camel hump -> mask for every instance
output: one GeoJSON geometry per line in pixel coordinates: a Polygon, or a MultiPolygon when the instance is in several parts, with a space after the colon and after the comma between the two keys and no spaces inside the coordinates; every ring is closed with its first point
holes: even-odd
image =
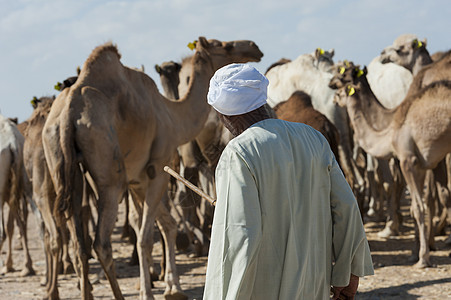
{"type": "Polygon", "coordinates": [[[82,74],[84,71],[89,70],[95,67],[98,63],[104,64],[108,64],[113,60],[120,61],[121,55],[118,50],[117,46],[110,42],[108,42],[95,48],[91,53],[87,59],[81,71],[82,74]]]}

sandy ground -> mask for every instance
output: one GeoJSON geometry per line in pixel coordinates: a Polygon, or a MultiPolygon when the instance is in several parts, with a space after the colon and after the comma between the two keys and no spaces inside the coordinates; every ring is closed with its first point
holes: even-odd
{"type": "MultiPolygon", "coordinates": [[[[377,232],[383,228],[383,223],[367,221],[365,225],[375,268],[375,275],[361,279],[356,299],[451,299],[451,247],[444,243],[446,236],[436,236],[437,251],[431,252],[431,261],[435,266],[431,268],[419,269],[412,267],[413,263],[408,261],[414,241],[413,222],[405,209],[404,214],[404,223],[401,236],[389,239],[382,239],[377,237],[377,232]]],[[[17,271],[0,276],[0,299],[4,300],[9,299],[19,300],[24,299],[41,299],[45,294],[45,290],[40,284],[45,265],[41,241],[34,216],[30,214],[29,221],[29,243],[34,267],[38,276],[24,277],[19,276],[23,256],[20,250],[14,250],[14,266],[17,271]]],[[[112,238],[115,261],[120,285],[125,299],[137,299],[140,292],[135,288],[139,278],[138,266],[129,266],[128,262],[132,249],[132,245],[120,239],[122,221],[124,217],[122,204],[118,221],[112,238]]],[[[177,253],[177,264],[182,288],[191,299],[202,299],[207,257],[194,258],[184,253],[177,253]]],[[[59,291],[61,299],[80,299],[80,293],[77,287],[77,277],[73,275],[59,275],[59,291]]],[[[104,278],[94,285],[93,295],[95,299],[114,299],[108,283],[104,278]]],[[[156,299],[163,299],[164,283],[157,281],[153,290],[156,299]]],[[[93,281],[101,266],[93,258],[90,262],[90,275],[93,281]]],[[[161,246],[158,241],[154,248],[154,257],[157,264],[161,258],[161,246]]],[[[2,260],[5,259],[5,244],[2,253],[2,260]]],[[[14,245],[18,245],[18,241],[14,241],[14,245]]]]}

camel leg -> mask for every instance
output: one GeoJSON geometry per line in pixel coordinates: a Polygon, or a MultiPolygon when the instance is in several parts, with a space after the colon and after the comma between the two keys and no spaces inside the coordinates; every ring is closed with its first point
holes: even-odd
{"type": "Polygon", "coordinates": [[[6,256],[6,260],[3,268],[1,273],[4,274],[14,271],[12,257],[12,239],[14,231],[14,215],[15,217],[14,211],[17,207],[11,206],[9,208],[8,218],[6,226],[6,233],[8,241],[8,248],[6,256]]]}
{"type": "Polygon", "coordinates": [[[61,252],[62,250],[61,258],[63,270],[63,274],[72,274],[75,272],[74,267],[70,258],[69,251],[69,233],[67,227],[68,226],[62,226],[60,235],[61,237],[61,252]]]}
{"type": "Polygon", "coordinates": [[[433,220],[435,213],[437,196],[438,198],[435,182],[435,178],[434,174],[431,170],[427,170],[426,175],[425,183],[427,188],[425,194],[424,198],[426,201],[426,214],[425,218],[426,222],[426,229],[428,233],[428,246],[431,251],[435,250],[435,228],[433,220]]]}
{"type": "Polygon", "coordinates": [[[74,184],[72,196],[72,214],[67,223],[72,239],[74,242],[74,247],[76,272],[80,280],[81,298],[84,300],[88,300],[93,299],[92,292],[92,287],[89,281],[88,272],[89,274],[89,267],[88,260],[90,256],[90,253],[86,244],[85,229],[86,225],[82,217],[84,191],[81,196],[79,192],[84,190],[82,174],[80,169],[76,169],[76,173],[74,176],[74,184]]]}
{"type": "MultiPolygon", "coordinates": [[[[44,281],[41,281],[41,285],[45,285],[47,294],[43,299],[59,299],[57,284],[58,269],[61,244],[58,227],[52,214],[52,209],[53,199],[45,188],[46,184],[33,185],[33,197],[36,201],[35,203],[43,224],[44,246],[46,262],[46,272],[44,281]]],[[[36,174],[34,178],[38,178],[39,174],[36,174]]]]}
{"type": "Polygon", "coordinates": [[[392,159],[388,162],[388,165],[386,161],[380,161],[380,177],[384,178],[383,182],[385,194],[387,195],[388,203],[388,214],[386,224],[384,230],[378,233],[378,236],[383,237],[395,236],[399,234],[400,224],[401,226],[400,202],[403,197],[405,187],[405,183],[401,173],[399,169],[399,161],[392,159]]]}
{"type": "MultiPolygon", "coordinates": [[[[152,260],[153,238],[153,231],[156,217],[162,197],[166,191],[168,183],[168,178],[166,174],[158,173],[151,181],[150,179],[148,186],[143,183],[144,189],[135,188],[132,190],[134,205],[134,212],[138,211],[140,223],[139,230],[137,234],[137,246],[140,268],[140,299],[154,299],[151,289],[151,279],[150,268],[153,264],[152,260]],[[142,211],[140,205],[142,202],[142,211]]],[[[138,219],[132,216],[130,220],[134,228],[138,229],[136,225],[137,221],[131,219],[138,219]]],[[[161,165],[160,167],[161,171],[163,168],[161,165]]]]}
{"type": "Polygon", "coordinates": [[[187,299],[187,296],[183,293],[179,283],[179,279],[178,275],[176,271],[175,256],[175,243],[177,232],[177,225],[175,221],[172,217],[167,209],[164,205],[160,204],[158,210],[157,224],[163,237],[165,245],[164,250],[166,251],[162,254],[165,256],[166,265],[165,272],[165,278],[166,288],[164,293],[165,299],[187,299]]]}
{"type": "Polygon", "coordinates": [[[120,197],[119,195],[122,195],[122,191],[114,185],[109,187],[99,189],[98,216],[97,227],[94,245],[94,249],[112,289],[114,295],[116,299],[124,299],[118,283],[112,253],[111,237],[115,224],[117,216],[120,197]]]}
{"type": "Polygon", "coordinates": [[[51,270],[50,246],[50,239],[48,230],[44,227],[44,234],[43,238],[44,246],[44,254],[46,267],[43,278],[41,279],[40,284],[41,286],[45,286],[47,291],[50,282],[51,270]]]}
{"type": "Polygon", "coordinates": [[[419,168],[417,158],[413,156],[411,156],[401,161],[401,168],[412,198],[411,202],[412,212],[417,225],[420,244],[419,253],[419,259],[415,266],[421,268],[431,266],[429,249],[428,244],[428,239],[425,221],[425,209],[422,197],[422,189],[425,177],[425,171],[419,168]]]}
{"type": "Polygon", "coordinates": [[[27,234],[27,228],[28,210],[26,201],[23,198],[18,200],[22,203],[20,203],[16,212],[16,222],[18,226],[21,237],[23,252],[25,259],[23,268],[20,274],[21,277],[35,275],[35,272],[32,266],[32,262],[31,257],[29,252],[27,234]]]}
{"type": "Polygon", "coordinates": [[[449,203],[450,197],[450,191],[447,185],[448,177],[447,170],[446,159],[445,159],[439,163],[437,167],[433,170],[434,176],[434,189],[436,193],[436,196],[439,201],[437,215],[438,219],[435,225],[436,233],[444,234],[444,229],[446,225],[447,221],[448,210],[451,203],[449,203]]]}
{"type": "Polygon", "coordinates": [[[57,286],[58,274],[60,262],[59,255],[60,257],[61,242],[58,237],[55,237],[50,234],[47,234],[47,239],[46,244],[47,242],[46,250],[48,257],[49,262],[47,280],[48,281],[46,287],[47,295],[44,299],[59,299],[59,295],[57,286]]]}
{"type": "MultiPolygon", "coordinates": [[[[143,210],[141,226],[137,235],[137,247],[139,259],[140,269],[140,299],[145,300],[150,299],[154,299],[151,289],[151,281],[150,268],[153,264],[152,255],[151,255],[153,247],[153,230],[155,219],[156,211],[159,203],[154,201],[152,202],[148,195],[143,206],[143,210]]],[[[159,194],[161,195],[161,191],[159,194]]]]}

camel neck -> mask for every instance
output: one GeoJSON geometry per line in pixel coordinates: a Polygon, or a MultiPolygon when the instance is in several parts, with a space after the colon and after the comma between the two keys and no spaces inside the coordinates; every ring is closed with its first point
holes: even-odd
{"type": "Polygon", "coordinates": [[[412,67],[411,71],[414,77],[415,76],[416,76],[421,69],[425,66],[430,64],[433,62],[427,50],[425,49],[423,49],[418,55],[412,67]]]}
{"type": "Polygon", "coordinates": [[[392,122],[394,110],[388,109],[386,108],[380,103],[371,89],[366,76],[362,76],[359,81],[360,85],[360,88],[358,92],[358,96],[360,99],[360,105],[362,113],[368,122],[374,130],[378,131],[383,129],[387,127],[392,122]]]}
{"type": "MultiPolygon", "coordinates": [[[[355,132],[355,137],[358,141],[359,145],[368,153],[376,157],[385,158],[392,155],[391,146],[391,140],[388,136],[390,128],[389,125],[383,129],[378,125],[376,126],[373,121],[378,119],[378,115],[372,115],[372,113],[368,111],[370,104],[373,104],[373,108],[378,106],[373,103],[371,103],[374,99],[369,95],[367,91],[363,92],[362,90],[351,96],[347,96],[346,102],[346,106],[350,121],[355,132]]],[[[390,123],[389,120],[385,120],[387,125],[390,123]]]]}
{"type": "Polygon", "coordinates": [[[209,58],[202,57],[198,52],[193,59],[193,68],[191,80],[188,93],[179,101],[169,103],[175,108],[170,110],[172,114],[171,118],[176,125],[177,129],[174,136],[178,145],[183,144],[194,139],[202,129],[210,111],[210,107],[206,101],[209,85],[209,81],[212,76],[214,71],[213,66],[209,58]]]}

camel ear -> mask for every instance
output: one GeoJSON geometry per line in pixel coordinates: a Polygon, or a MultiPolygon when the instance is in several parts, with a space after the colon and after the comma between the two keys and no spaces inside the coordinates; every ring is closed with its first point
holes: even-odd
{"type": "Polygon", "coordinates": [[[416,39],[414,40],[413,40],[412,44],[412,48],[414,49],[418,49],[426,46],[425,39],[423,43],[423,41],[420,41],[416,39]]]}
{"type": "Polygon", "coordinates": [[[39,100],[35,95],[32,100],[30,102],[33,108],[36,109],[39,102],[39,100]]]}
{"type": "Polygon", "coordinates": [[[334,48],[333,48],[329,50],[329,52],[331,56],[331,59],[334,55],[334,48]]]}
{"type": "Polygon", "coordinates": [[[80,75],[81,70],[79,65],[78,67],[77,65],[77,70],[76,68],[77,75],[80,75]]]}
{"type": "Polygon", "coordinates": [[[62,91],[61,90],[62,83],[58,82],[57,83],[56,85],[55,83],[54,89],[58,91],[62,91]]]}
{"type": "Polygon", "coordinates": [[[202,46],[204,48],[208,48],[209,44],[206,38],[204,37],[199,37],[198,41],[201,47],[202,46]]]}
{"type": "Polygon", "coordinates": [[[155,68],[156,72],[159,74],[161,74],[161,69],[159,65],[157,64],[156,63],[155,68]]]}
{"type": "Polygon", "coordinates": [[[427,40],[425,37],[422,42],[424,47],[426,48],[427,44],[427,40]]]}
{"type": "Polygon", "coordinates": [[[227,42],[226,44],[225,42],[224,49],[227,51],[231,50],[234,46],[233,42],[227,42]]]}
{"type": "Polygon", "coordinates": [[[182,65],[178,63],[175,63],[176,69],[178,71],[180,71],[182,67],[182,65]]]}
{"type": "Polygon", "coordinates": [[[315,56],[317,59],[322,55],[324,55],[325,51],[321,48],[317,48],[315,51],[315,56]]]}
{"type": "Polygon", "coordinates": [[[364,76],[364,71],[360,69],[360,65],[356,65],[354,68],[353,76],[354,74],[356,78],[358,78],[362,76],[363,74],[364,76]]]}
{"type": "Polygon", "coordinates": [[[363,69],[363,74],[366,76],[368,73],[367,67],[365,65],[363,69]]]}

